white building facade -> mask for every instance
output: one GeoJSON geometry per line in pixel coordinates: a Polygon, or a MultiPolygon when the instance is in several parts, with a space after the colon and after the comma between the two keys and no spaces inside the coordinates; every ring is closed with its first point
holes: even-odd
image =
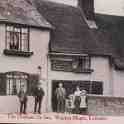
{"type": "MultiPolygon", "coordinates": [[[[58,4],[46,2],[35,3],[35,0],[34,0],[33,4],[26,3],[23,5],[33,8],[32,12],[34,16],[33,21],[36,15],[36,19],[33,23],[30,19],[26,14],[26,21],[22,22],[23,19],[15,14],[13,9],[11,8],[5,11],[8,15],[3,12],[1,18],[5,20],[1,21],[0,28],[0,68],[1,78],[0,83],[1,87],[0,91],[1,95],[0,102],[3,103],[0,107],[0,112],[6,112],[9,110],[13,112],[18,112],[18,104],[17,93],[21,85],[24,84],[27,89],[29,93],[28,112],[33,112],[33,107],[34,99],[31,92],[33,87],[35,86],[38,80],[38,75],[43,81],[42,85],[45,93],[42,105],[42,111],[47,112],[56,111],[55,105],[54,92],[57,87],[59,82],[62,82],[67,91],[67,95],[72,94],[74,91],[76,86],[79,85],[81,89],[85,89],[90,94],[109,96],[123,97],[124,93],[123,89],[124,87],[123,81],[124,79],[124,70],[117,70],[111,60],[113,56],[102,53],[102,47],[109,48],[101,45],[99,49],[98,48],[97,43],[101,43],[100,38],[98,42],[96,43],[91,34],[88,24],[87,19],[94,22],[92,12],[85,17],[84,16],[79,8],[58,4]],[[6,103],[9,102],[15,106],[12,107],[11,105],[4,109],[4,103],[6,103]],[[18,16],[19,21],[12,21],[10,17],[9,17],[11,13],[15,20],[18,16]],[[95,47],[101,52],[100,54],[95,53],[95,47]],[[40,19],[40,23],[36,21],[38,16],[40,19]],[[41,68],[40,73],[38,72],[39,67],[41,68]],[[35,75],[35,79],[31,77],[35,75]],[[8,19],[6,21],[5,17],[8,19]]],[[[95,30],[100,27],[94,23],[90,24],[96,25],[95,30]]],[[[3,2],[1,5],[8,4],[3,2]]],[[[19,3],[15,3],[16,7],[19,3]]],[[[93,10],[93,5],[90,9],[93,10]]],[[[26,10],[25,11],[30,12],[26,10]]]]}

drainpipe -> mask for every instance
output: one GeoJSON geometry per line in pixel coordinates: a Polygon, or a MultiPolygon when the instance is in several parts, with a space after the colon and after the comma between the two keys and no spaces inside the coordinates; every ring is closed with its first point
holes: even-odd
{"type": "MultiPolygon", "coordinates": [[[[48,82],[49,84],[48,79],[48,61],[49,57],[47,53],[47,77],[46,81],[47,85],[47,93],[46,97],[47,95],[47,100],[46,100],[49,106],[49,92],[48,94],[49,90],[48,88],[49,88],[48,82]]],[[[46,105],[46,112],[48,112],[48,107],[46,105]]]]}

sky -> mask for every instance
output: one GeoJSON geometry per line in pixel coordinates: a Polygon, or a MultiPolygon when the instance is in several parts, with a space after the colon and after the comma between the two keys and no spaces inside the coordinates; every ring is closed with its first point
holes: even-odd
{"type": "MultiPolygon", "coordinates": [[[[105,13],[109,14],[114,15],[124,16],[124,0],[94,0],[95,2],[95,11],[98,13],[105,13]]],[[[76,6],[77,2],[76,1],[78,0],[50,0],[53,1],[63,3],[71,5],[76,6]]]]}

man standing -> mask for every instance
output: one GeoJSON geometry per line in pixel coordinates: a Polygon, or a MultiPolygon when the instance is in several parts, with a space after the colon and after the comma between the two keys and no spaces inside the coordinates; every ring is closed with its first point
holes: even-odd
{"type": "Polygon", "coordinates": [[[57,100],[57,112],[62,112],[62,114],[65,110],[65,102],[66,96],[66,92],[65,88],[64,88],[62,83],[59,83],[59,87],[56,89],[55,93],[57,100]]]}
{"type": "Polygon", "coordinates": [[[21,88],[18,94],[19,99],[20,103],[20,113],[22,113],[26,114],[27,104],[27,100],[28,100],[27,98],[27,94],[25,88],[24,90],[24,86],[21,86],[21,88]]]}
{"type": "Polygon", "coordinates": [[[41,87],[41,83],[40,81],[34,91],[35,102],[34,109],[34,113],[38,112],[40,115],[41,111],[41,106],[43,98],[43,97],[45,94],[43,88],[41,87]],[[38,110],[37,108],[38,105],[38,110]]]}

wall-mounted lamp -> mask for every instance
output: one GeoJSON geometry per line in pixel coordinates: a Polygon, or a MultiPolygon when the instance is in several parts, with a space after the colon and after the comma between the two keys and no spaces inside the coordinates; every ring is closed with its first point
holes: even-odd
{"type": "Polygon", "coordinates": [[[37,67],[38,70],[39,80],[41,80],[42,74],[42,67],[40,66],[37,67]]]}

